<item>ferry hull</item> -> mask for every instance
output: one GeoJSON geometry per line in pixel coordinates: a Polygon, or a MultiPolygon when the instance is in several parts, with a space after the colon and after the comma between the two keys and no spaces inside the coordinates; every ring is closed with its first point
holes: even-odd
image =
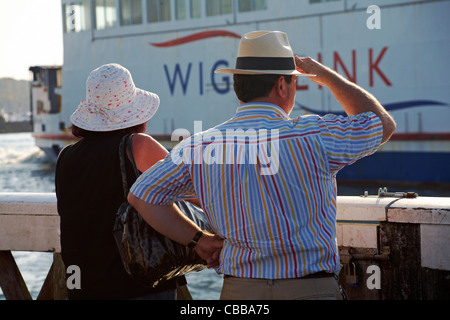
{"type": "Polygon", "coordinates": [[[77,141],[74,136],[68,135],[52,135],[36,134],[32,134],[35,140],[36,146],[43,150],[47,157],[49,161],[56,164],[58,156],[60,152],[64,147],[77,141]]]}
{"type": "Polygon", "coordinates": [[[450,172],[447,168],[450,161],[450,153],[409,152],[378,152],[357,162],[341,170],[337,176],[338,180],[345,182],[353,182],[357,181],[366,182],[370,181],[373,182],[386,182],[398,184],[403,183],[405,184],[420,183],[441,184],[450,186],[450,172]]]}

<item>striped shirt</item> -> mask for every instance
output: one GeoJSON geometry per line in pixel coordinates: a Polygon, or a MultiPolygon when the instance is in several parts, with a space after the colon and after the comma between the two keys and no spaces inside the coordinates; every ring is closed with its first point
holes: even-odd
{"type": "Polygon", "coordinates": [[[379,118],[370,112],[348,117],[329,115],[323,117],[312,115],[292,119],[280,108],[271,104],[252,103],[241,105],[232,119],[216,127],[194,135],[177,145],[167,157],[141,176],[130,191],[139,198],[156,205],[167,205],[193,194],[197,196],[213,229],[226,239],[216,272],[239,277],[274,279],[295,278],[321,271],[338,272],[340,267],[336,236],[336,175],[340,169],[376,151],[381,142],[383,128],[379,118]]]}

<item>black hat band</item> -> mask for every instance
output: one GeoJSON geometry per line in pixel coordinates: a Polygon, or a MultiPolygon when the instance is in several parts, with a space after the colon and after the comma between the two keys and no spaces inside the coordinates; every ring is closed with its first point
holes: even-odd
{"type": "Polygon", "coordinates": [[[285,58],[269,57],[238,57],[236,64],[236,69],[245,70],[296,70],[296,66],[293,58],[289,57],[285,58]]]}

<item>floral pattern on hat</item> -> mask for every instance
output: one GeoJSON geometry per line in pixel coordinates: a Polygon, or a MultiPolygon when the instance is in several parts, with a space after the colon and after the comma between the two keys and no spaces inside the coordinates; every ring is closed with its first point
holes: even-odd
{"type": "Polygon", "coordinates": [[[92,71],[89,76],[86,82],[86,100],[82,100],[76,111],[72,115],[70,119],[73,124],[85,130],[102,132],[119,130],[135,126],[147,122],[152,118],[159,108],[160,100],[156,94],[137,88],[134,83],[130,72],[125,68],[118,64],[107,64],[92,71]]]}

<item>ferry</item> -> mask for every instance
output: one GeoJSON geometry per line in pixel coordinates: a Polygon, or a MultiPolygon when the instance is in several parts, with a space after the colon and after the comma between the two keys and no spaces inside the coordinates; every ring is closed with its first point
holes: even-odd
{"type": "MultiPolygon", "coordinates": [[[[214,73],[216,69],[234,66],[240,38],[246,33],[255,30],[279,30],[287,33],[292,47],[298,56],[309,56],[323,63],[374,94],[393,116],[398,124],[396,134],[378,152],[342,170],[337,177],[340,182],[360,181],[381,183],[436,184],[450,186],[450,171],[446,167],[450,160],[450,68],[450,39],[449,0],[282,0],[62,0],[64,47],[64,66],[36,66],[29,68],[33,73],[32,100],[35,139],[37,144],[54,160],[63,146],[75,140],[70,134],[70,116],[85,96],[85,83],[90,71],[106,63],[118,63],[129,69],[137,86],[158,94],[161,99],[161,107],[148,126],[149,133],[170,149],[182,138],[224,122],[234,115],[238,104],[233,89],[232,76],[214,73]]],[[[315,85],[307,77],[298,81],[296,103],[291,118],[309,114],[344,113],[328,89],[315,85]]]]}

